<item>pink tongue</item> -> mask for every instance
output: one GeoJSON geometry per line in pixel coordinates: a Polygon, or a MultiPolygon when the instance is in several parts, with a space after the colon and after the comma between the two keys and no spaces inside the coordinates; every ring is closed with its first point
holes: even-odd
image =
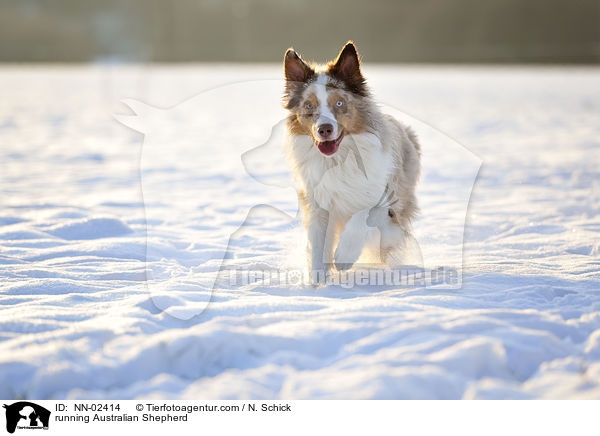
{"type": "Polygon", "coordinates": [[[323,141],[325,142],[320,142],[318,145],[320,152],[326,155],[330,155],[334,153],[336,150],[336,141],[323,141]]]}

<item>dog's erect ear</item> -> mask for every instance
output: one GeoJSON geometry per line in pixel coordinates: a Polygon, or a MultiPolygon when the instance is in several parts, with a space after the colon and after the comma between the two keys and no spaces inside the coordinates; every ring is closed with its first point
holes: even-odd
{"type": "Polygon", "coordinates": [[[338,55],[337,59],[329,65],[329,72],[331,76],[346,83],[350,91],[363,96],[367,95],[365,80],[360,70],[360,59],[356,47],[352,41],[348,41],[338,55]]]}
{"type": "Polygon", "coordinates": [[[301,99],[303,84],[305,83],[313,77],[315,73],[313,69],[305,63],[297,53],[291,48],[286,51],[284,59],[284,69],[286,81],[284,95],[284,103],[286,108],[291,110],[297,106],[301,99]]]}
{"type": "Polygon", "coordinates": [[[286,51],[284,58],[284,68],[286,81],[304,82],[311,78],[314,74],[314,70],[305,63],[294,49],[290,48],[286,51]]]}
{"type": "Polygon", "coordinates": [[[336,73],[341,77],[351,77],[357,74],[360,74],[360,61],[356,47],[352,41],[348,41],[341,50],[336,59],[331,67],[331,71],[336,73]]]}

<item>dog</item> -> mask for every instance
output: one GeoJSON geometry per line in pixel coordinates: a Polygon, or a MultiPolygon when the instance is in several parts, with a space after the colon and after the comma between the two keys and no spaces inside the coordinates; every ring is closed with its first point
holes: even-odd
{"type": "Polygon", "coordinates": [[[415,191],[420,173],[421,147],[414,132],[393,117],[382,112],[373,99],[361,70],[361,61],[355,45],[349,40],[341,50],[335,60],[324,65],[308,63],[292,48],[287,50],[284,57],[285,84],[283,102],[288,112],[285,147],[287,158],[298,187],[300,205],[307,234],[307,251],[310,280],[315,286],[326,282],[333,267],[342,271],[351,268],[359,258],[366,244],[370,228],[378,228],[380,233],[380,260],[390,265],[398,256],[411,229],[411,222],[419,211],[415,191]]]}

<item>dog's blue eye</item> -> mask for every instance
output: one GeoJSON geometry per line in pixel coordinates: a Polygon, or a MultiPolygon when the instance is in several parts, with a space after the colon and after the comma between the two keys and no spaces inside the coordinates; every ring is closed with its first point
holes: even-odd
{"type": "Polygon", "coordinates": [[[343,106],[343,102],[342,100],[338,100],[336,103],[337,108],[338,107],[342,107],[343,106]]]}

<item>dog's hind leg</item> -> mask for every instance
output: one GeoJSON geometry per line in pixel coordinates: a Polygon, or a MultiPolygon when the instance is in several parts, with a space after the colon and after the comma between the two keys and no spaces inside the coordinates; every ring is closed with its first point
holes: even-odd
{"type": "Polygon", "coordinates": [[[421,251],[418,243],[411,230],[410,224],[407,223],[403,226],[393,219],[385,220],[385,222],[378,227],[381,233],[380,252],[381,258],[384,263],[393,268],[402,265],[410,265],[419,267],[423,267],[423,260],[421,251]]]}

